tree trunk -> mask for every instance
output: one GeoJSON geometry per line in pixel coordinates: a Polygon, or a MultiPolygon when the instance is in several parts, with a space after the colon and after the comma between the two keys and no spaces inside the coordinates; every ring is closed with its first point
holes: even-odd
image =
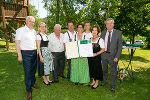
{"type": "Polygon", "coordinates": [[[8,36],[9,35],[5,34],[6,44],[6,49],[9,50],[9,47],[8,36]]]}
{"type": "Polygon", "coordinates": [[[9,32],[9,40],[12,44],[14,42],[13,37],[11,32],[9,32]]]}
{"type": "MultiPolygon", "coordinates": [[[[132,42],[131,40],[132,44],[134,44],[135,34],[136,33],[133,33],[132,40],[132,42]]],[[[132,48],[131,51],[131,55],[133,58],[133,53],[134,53],[132,48]]]]}

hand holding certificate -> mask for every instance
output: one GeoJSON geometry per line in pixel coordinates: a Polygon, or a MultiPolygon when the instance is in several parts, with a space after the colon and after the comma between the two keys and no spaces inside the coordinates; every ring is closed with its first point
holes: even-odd
{"type": "Polygon", "coordinates": [[[93,51],[92,44],[91,40],[79,40],[81,41],[69,42],[65,44],[66,49],[66,53],[67,59],[75,58],[82,57],[92,57],[93,55],[93,51]]]}

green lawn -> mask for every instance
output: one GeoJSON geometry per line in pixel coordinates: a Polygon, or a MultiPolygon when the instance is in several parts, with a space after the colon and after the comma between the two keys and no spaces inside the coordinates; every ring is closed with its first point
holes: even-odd
{"type": "MultiPolygon", "coordinates": [[[[57,84],[53,84],[49,86],[45,86],[42,82],[42,78],[38,77],[36,83],[41,86],[41,89],[37,90],[38,89],[33,89],[33,100],[149,100],[150,96],[150,50],[146,49],[140,49],[142,48],[138,49],[137,49],[134,55],[132,63],[134,72],[134,82],[130,79],[123,80],[120,84],[120,82],[118,79],[117,84],[116,91],[115,93],[111,93],[109,89],[110,89],[110,82],[109,80],[107,85],[103,87],[98,87],[96,90],[92,90],[90,87],[86,86],[80,86],[82,85],[77,86],[65,79],[59,78],[60,82],[57,84]]],[[[5,50],[4,46],[5,44],[3,40],[0,40],[0,100],[26,100],[27,96],[26,90],[25,89],[24,78],[24,74],[22,64],[17,61],[17,56],[16,52],[12,47],[15,45],[12,43],[10,44],[11,48],[10,52],[5,50]]],[[[128,52],[127,49],[123,49],[121,60],[119,63],[120,68],[124,67],[123,63],[127,66],[129,60],[128,56],[128,52]]],[[[65,74],[66,76],[67,69],[65,69],[65,74]]]]}

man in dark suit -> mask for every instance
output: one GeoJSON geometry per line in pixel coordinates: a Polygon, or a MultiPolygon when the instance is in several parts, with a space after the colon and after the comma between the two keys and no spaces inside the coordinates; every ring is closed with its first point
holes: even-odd
{"type": "Polygon", "coordinates": [[[104,86],[106,84],[108,75],[108,63],[110,67],[110,82],[111,92],[115,92],[115,86],[117,78],[117,67],[118,61],[120,57],[122,50],[122,32],[118,30],[114,29],[114,20],[112,18],[108,18],[106,21],[106,26],[107,30],[104,30],[101,35],[101,36],[104,40],[105,44],[105,51],[102,55],[102,59],[103,71],[103,81],[100,85],[100,86],[104,86]]]}

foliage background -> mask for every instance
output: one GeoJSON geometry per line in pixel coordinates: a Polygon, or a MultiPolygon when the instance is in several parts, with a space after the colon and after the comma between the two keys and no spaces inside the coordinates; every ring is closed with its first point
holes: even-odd
{"type": "MultiPolygon", "coordinates": [[[[132,42],[130,43],[134,43],[135,37],[136,36],[142,37],[145,39],[141,39],[146,43],[147,47],[150,47],[150,30],[148,30],[148,26],[150,26],[150,1],[148,0],[44,0],[42,1],[45,5],[44,6],[48,11],[47,17],[42,19],[41,20],[37,14],[38,10],[33,6],[30,3],[30,15],[34,16],[36,19],[35,29],[37,30],[38,28],[38,24],[42,21],[43,21],[47,24],[48,28],[48,34],[52,33],[53,32],[53,28],[56,23],[59,23],[62,27],[62,32],[64,33],[67,29],[67,22],[69,21],[73,21],[75,25],[75,30],[78,23],[83,23],[87,21],[91,22],[92,26],[96,25],[100,27],[102,32],[105,28],[105,20],[110,17],[114,19],[115,21],[115,28],[121,30],[124,36],[123,39],[132,42]]],[[[16,23],[11,23],[11,27],[12,25],[16,30],[16,23]]],[[[4,0],[8,2],[13,2],[13,0],[4,0]]],[[[0,26],[3,27],[3,23],[0,23],[0,26]]],[[[4,34],[1,29],[0,34],[4,34]]],[[[4,35],[0,35],[1,37],[4,35]]]]}

